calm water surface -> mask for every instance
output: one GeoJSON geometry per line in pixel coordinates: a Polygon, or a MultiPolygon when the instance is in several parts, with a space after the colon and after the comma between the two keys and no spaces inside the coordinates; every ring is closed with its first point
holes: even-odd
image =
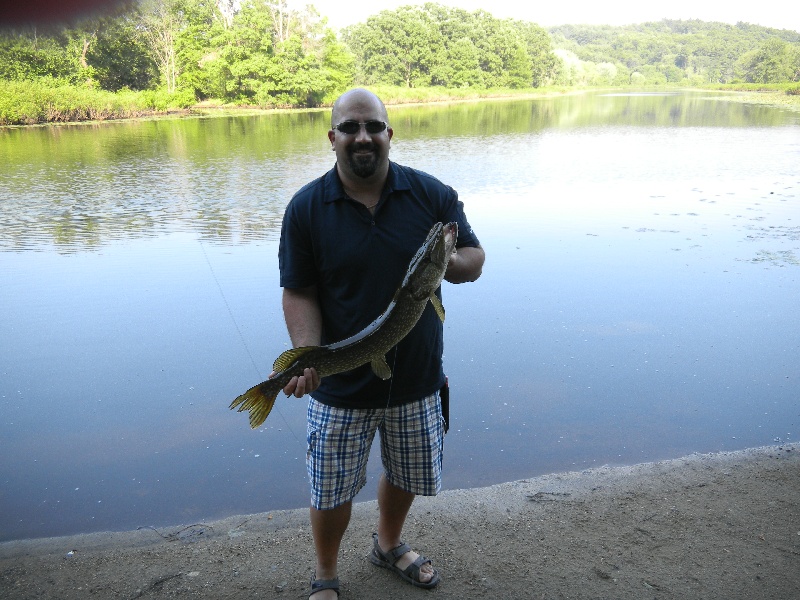
{"type": "MultiPolygon", "coordinates": [[[[446,441],[445,484],[448,488],[478,486],[551,472],[651,460],[798,440],[800,416],[800,125],[797,115],[698,95],[608,95],[392,109],[394,159],[435,174],[458,190],[488,256],[484,276],[474,284],[443,288],[447,312],[445,361],[453,392],[452,427],[446,441]]],[[[272,360],[289,345],[280,309],[276,254],[280,219],[292,192],[333,165],[326,137],[327,111],[262,116],[0,130],[0,540],[191,523],[237,514],[307,506],[304,402],[281,397],[263,428],[251,432],[245,415],[227,410],[230,400],[268,375],[272,360]]],[[[372,499],[379,465],[371,461],[371,482],[358,499],[372,499]]]]}

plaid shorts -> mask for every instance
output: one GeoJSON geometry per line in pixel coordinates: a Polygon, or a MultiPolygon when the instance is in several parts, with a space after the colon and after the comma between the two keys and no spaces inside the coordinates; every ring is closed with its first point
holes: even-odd
{"type": "Polygon", "coordinates": [[[307,466],[311,487],[311,505],[318,510],[330,509],[352,500],[366,483],[366,473],[369,454],[376,431],[380,431],[382,461],[386,479],[395,486],[414,494],[430,496],[436,495],[441,489],[442,456],[444,432],[440,401],[437,392],[418,401],[393,407],[377,409],[347,409],[331,407],[310,399],[308,409],[307,466]]]}

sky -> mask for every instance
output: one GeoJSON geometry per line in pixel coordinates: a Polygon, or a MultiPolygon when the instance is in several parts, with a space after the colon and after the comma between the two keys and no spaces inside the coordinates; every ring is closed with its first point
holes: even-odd
{"type": "MultiPolygon", "coordinates": [[[[658,2],[641,0],[551,0],[538,2],[530,0],[434,0],[441,4],[462,8],[471,12],[482,9],[499,18],[513,18],[534,22],[544,27],[567,24],[600,24],[621,25],[668,19],[696,19],[734,24],[739,21],[780,29],[788,29],[800,32],[800,9],[794,0],[669,0],[658,2]]],[[[124,0],[0,0],[0,24],[24,21],[45,22],[73,16],[126,1],[124,0]]],[[[410,4],[423,4],[425,0],[288,0],[289,7],[298,9],[312,3],[322,15],[328,17],[330,26],[337,28],[366,20],[370,15],[410,4]]]]}
{"type": "MultiPolygon", "coordinates": [[[[670,0],[666,2],[651,2],[640,0],[551,0],[547,1],[515,0],[434,0],[438,3],[471,11],[482,9],[499,18],[513,18],[534,22],[545,27],[566,24],[600,24],[621,25],[668,19],[696,19],[734,24],[739,21],[780,29],[800,30],[800,7],[791,0],[670,0]]],[[[313,4],[322,15],[329,17],[329,25],[336,28],[363,21],[369,16],[384,10],[392,10],[404,5],[425,3],[420,0],[290,0],[290,4],[313,4]]]]}

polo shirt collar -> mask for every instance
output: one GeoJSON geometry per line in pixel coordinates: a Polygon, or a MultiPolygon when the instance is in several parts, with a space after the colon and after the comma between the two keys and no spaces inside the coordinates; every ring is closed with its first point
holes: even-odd
{"type": "MultiPolygon", "coordinates": [[[[393,161],[389,161],[389,170],[387,180],[382,195],[388,195],[395,191],[411,190],[411,184],[403,170],[393,161]]],[[[347,197],[337,171],[336,164],[324,177],[324,203],[330,203],[347,197]]]]}

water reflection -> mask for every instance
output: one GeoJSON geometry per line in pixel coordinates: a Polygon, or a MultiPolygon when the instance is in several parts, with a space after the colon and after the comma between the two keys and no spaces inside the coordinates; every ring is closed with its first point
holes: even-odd
{"type": "MultiPolygon", "coordinates": [[[[0,130],[0,161],[4,166],[0,184],[4,205],[0,218],[0,249],[45,249],[51,244],[63,252],[97,248],[110,241],[159,235],[172,230],[200,231],[206,241],[230,244],[273,238],[286,200],[312,174],[329,168],[332,156],[325,156],[328,111],[310,111],[259,116],[117,123],[0,130]]],[[[786,125],[787,115],[772,109],[720,101],[700,94],[576,96],[529,100],[392,108],[392,123],[398,133],[396,145],[422,148],[432,142],[455,154],[463,143],[483,144],[487,161],[496,156],[506,162],[507,151],[516,147],[539,165],[553,157],[569,159],[558,168],[527,170],[527,174],[582,177],[583,163],[606,158],[609,143],[617,153],[628,146],[630,151],[616,159],[617,168],[633,169],[648,156],[660,173],[665,160],[659,153],[650,128],[763,127],[786,125]],[[623,132],[618,140],[599,137],[590,132],[597,127],[623,132]],[[541,144],[530,143],[543,135],[541,144]]],[[[696,145],[682,145],[693,153],[686,161],[703,165],[695,153],[705,153],[700,139],[696,145]]],[[[665,150],[674,158],[672,134],[665,131],[665,150]]],[[[625,173],[612,173],[610,178],[624,177],[625,173]]]]}
{"type": "MultiPolygon", "coordinates": [[[[394,159],[434,173],[457,188],[489,257],[483,278],[468,286],[446,286],[446,367],[453,388],[452,427],[447,440],[445,483],[448,488],[487,484],[565,469],[673,457],[690,452],[740,448],[796,438],[800,321],[795,306],[800,288],[800,151],[797,118],[780,111],[744,106],[695,95],[575,97],[391,109],[394,159]]],[[[266,376],[271,362],[288,344],[280,308],[276,263],[278,223],[290,194],[334,163],[325,136],[328,114],[324,111],[263,116],[0,130],[0,331],[3,337],[0,389],[0,539],[178,523],[306,504],[304,403],[281,398],[262,429],[251,433],[244,416],[227,411],[229,400],[266,376]]]]}
{"type": "Polygon", "coordinates": [[[319,111],[254,117],[118,123],[100,125],[6,130],[0,138],[0,158],[7,167],[0,181],[0,190],[5,200],[1,221],[0,249],[41,249],[51,244],[65,252],[96,248],[110,241],[154,236],[175,230],[199,230],[208,242],[237,243],[273,236],[287,197],[303,183],[303,173],[329,166],[319,157],[325,145],[323,115],[319,111]]]}

